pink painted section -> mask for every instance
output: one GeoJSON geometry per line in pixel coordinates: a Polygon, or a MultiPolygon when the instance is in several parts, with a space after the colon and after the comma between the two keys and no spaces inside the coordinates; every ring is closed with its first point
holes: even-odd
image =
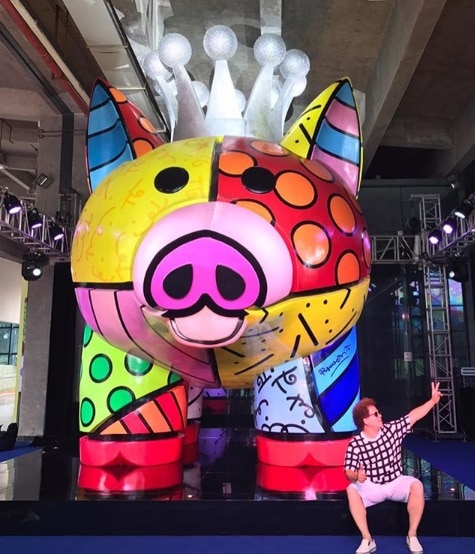
{"type": "Polygon", "coordinates": [[[168,368],[177,373],[192,384],[200,386],[217,386],[218,384],[210,363],[207,350],[187,347],[175,342],[165,321],[161,322],[159,312],[155,317],[157,324],[153,330],[145,318],[141,308],[138,304],[134,293],[130,291],[120,291],[117,295],[119,310],[123,323],[133,340],[134,345],[129,347],[129,352],[142,357],[146,356],[160,366],[168,368]]]}
{"type": "Polygon", "coordinates": [[[92,305],[90,300],[89,293],[91,289],[85,288],[76,288],[75,292],[78,304],[82,315],[86,323],[91,327],[94,332],[99,332],[97,327],[96,320],[92,305]]]}
{"type": "Polygon", "coordinates": [[[323,163],[339,176],[347,186],[350,192],[355,196],[357,195],[359,182],[359,167],[323,152],[315,148],[312,158],[317,160],[323,163]]]}
{"type": "Polygon", "coordinates": [[[355,110],[335,100],[332,102],[330,107],[326,113],[326,118],[332,126],[356,137],[359,137],[359,130],[357,114],[355,110]]]}
{"type": "MultiPolygon", "coordinates": [[[[92,291],[91,296],[95,313],[101,333],[105,337],[107,341],[113,344],[121,344],[123,350],[128,351],[134,345],[125,331],[121,322],[116,304],[115,297],[116,289],[106,290],[97,289],[92,291]]],[[[129,291],[124,291],[128,294],[133,294],[129,291]]]]}

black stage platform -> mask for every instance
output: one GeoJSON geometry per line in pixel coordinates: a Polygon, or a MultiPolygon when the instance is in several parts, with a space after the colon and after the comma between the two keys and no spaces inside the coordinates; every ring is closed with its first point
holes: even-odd
{"type": "MultiPolygon", "coordinates": [[[[280,470],[263,466],[256,461],[254,430],[241,428],[203,428],[200,433],[199,454],[194,462],[182,467],[167,468],[171,477],[161,490],[152,490],[142,494],[130,493],[106,495],[86,490],[77,486],[81,471],[76,453],[60,447],[43,447],[0,464],[0,535],[350,535],[358,533],[349,515],[344,488],[334,492],[320,492],[328,476],[314,468],[280,470]]],[[[407,471],[423,480],[427,504],[419,535],[444,536],[475,536],[475,492],[446,474],[439,472],[427,462],[405,450],[404,463],[407,471]]],[[[368,509],[370,524],[375,535],[404,535],[407,523],[405,505],[390,502],[368,509]]],[[[131,474],[118,471],[112,476],[104,477],[104,484],[112,479],[130,481],[131,474]]]]}

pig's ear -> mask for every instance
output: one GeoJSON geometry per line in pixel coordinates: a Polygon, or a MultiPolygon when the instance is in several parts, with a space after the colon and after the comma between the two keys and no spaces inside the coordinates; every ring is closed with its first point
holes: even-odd
{"type": "Polygon", "coordinates": [[[86,159],[90,190],[93,191],[102,180],[114,169],[123,163],[138,157],[160,146],[164,142],[148,120],[137,107],[130,103],[122,93],[102,80],[96,80],[91,96],[86,139],[86,159]]]}
{"type": "Polygon", "coordinates": [[[356,197],[360,186],[362,167],[362,144],[360,123],[352,85],[348,77],[338,81],[327,88],[308,106],[299,118],[292,126],[281,141],[281,145],[303,158],[320,161],[342,179],[351,193],[356,197]]]}

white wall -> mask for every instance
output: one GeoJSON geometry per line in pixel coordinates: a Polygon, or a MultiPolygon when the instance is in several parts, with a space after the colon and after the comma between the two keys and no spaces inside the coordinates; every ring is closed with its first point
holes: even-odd
{"type": "Polygon", "coordinates": [[[21,313],[21,296],[23,281],[21,274],[21,264],[0,258],[0,321],[19,324],[21,313]]]}

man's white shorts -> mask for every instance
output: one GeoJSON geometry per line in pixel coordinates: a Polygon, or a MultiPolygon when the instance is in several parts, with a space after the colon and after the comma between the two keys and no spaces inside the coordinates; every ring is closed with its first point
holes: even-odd
{"type": "Polygon", "coordinates": [[[358,482],[348,485],[355,488],[359,493],[363,501],[364,506],[368,507],[382,502],[388,500],[403,502],[407,502],[409,495],[411,484],[419,480],[411,476],[402,475],[388,483],[380,484],[372,482],[368,479],[362,483],[358,482]]]}

